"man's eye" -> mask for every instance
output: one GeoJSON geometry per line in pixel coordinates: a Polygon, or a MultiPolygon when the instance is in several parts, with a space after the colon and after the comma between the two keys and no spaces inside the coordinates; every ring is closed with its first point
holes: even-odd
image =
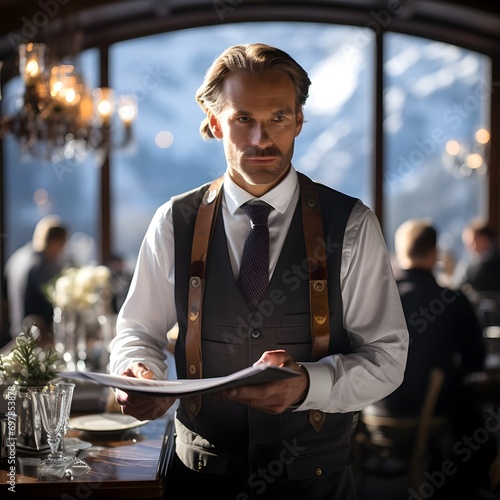
{"type": "Polygon", "coordinates": [[[285,116],[283,115],[278,115],[275,117],[275,121],[280,122],[281,122],[285,120],[285,116]]]}
{"type": "Polygon", "coordinates": [[[239,117],[238,120],[239,121],[242,123],[247,123],[249,122],[249,118],[244,116],[243,117],[239,117]]]}

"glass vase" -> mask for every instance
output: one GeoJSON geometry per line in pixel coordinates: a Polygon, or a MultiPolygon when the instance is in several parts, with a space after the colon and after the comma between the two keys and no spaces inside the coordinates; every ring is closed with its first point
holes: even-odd
{"type": "Polygon", "coordinates": [[[42,424],[41,417],[41,413],[36,399],[32,397],[27,390],[21,387],[17,387],[15,396],[16,428],[16,449],[25,454],[35,454],[47,452],[50,448],[47,440],[47,434],[42,424]]]}

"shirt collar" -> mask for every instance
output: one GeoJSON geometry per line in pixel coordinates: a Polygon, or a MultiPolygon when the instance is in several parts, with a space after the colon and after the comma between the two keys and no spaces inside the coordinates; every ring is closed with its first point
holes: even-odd
{"type": "Polygon", "coordinates": [[[294,193],[298,186],[298,176],[296,170],[291,166],[285,178],[276,186],[259,198],[255,197],[237,185],[226,171],[223,183],[225,200],[230,213],[234,214],[238,208],[249,201],[258,200],[264,201],[281,213],[285,213],[292,199],[294,193]]]}

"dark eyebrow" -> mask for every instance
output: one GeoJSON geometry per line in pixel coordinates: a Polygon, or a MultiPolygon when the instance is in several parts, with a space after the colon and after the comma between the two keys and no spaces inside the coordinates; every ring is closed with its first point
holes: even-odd
{"type": "Polygon", "coordinates": [[[278,109],[274,114],[278,115],[282,115],[293,114],[293,109],[287,106],[286,107],[278,109]]]}
{"type": "MultiPolygon", "coordinates": [[[[287,106],[286,107],[280,108],[277,109],[272,112],[273,115],[288,115],[293,114],[293,109],[287,106]]],[[[252,112],[251,111],[241,110],[236,110],[233,114],[235,115],[252,116],[252,112]]]]}

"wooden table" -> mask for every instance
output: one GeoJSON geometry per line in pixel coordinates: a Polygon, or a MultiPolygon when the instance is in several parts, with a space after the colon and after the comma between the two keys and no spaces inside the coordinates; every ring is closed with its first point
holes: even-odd
{"type": "MultiPolygon", "coordinates": [[[[79,457],[90,466],[90,470],[83,475],[72,479],[60,479],[47,481],[19,472],[19,460],[23,460],[22,456],[17,458],[18,471],[15,478],[15,494],[11,498],[20,498],[47,499],[62,498],[66,500],[83,499],[95,500],[116,498],[125,499],[158,499],[163,497],[163,479],[169,457],[173,447],[173,417],[168,412],[167,415],[157,420],[149,422],[139,427],[112,435],[87,434],[73,430],[68,432],[67,437],[76,437],[93,445],[89,448],[80,452],[79,457]]],[[[5,461],[0,466],[0,498],[9,498],[11,493],[8,472],[9,466],[5,461]]]]}

